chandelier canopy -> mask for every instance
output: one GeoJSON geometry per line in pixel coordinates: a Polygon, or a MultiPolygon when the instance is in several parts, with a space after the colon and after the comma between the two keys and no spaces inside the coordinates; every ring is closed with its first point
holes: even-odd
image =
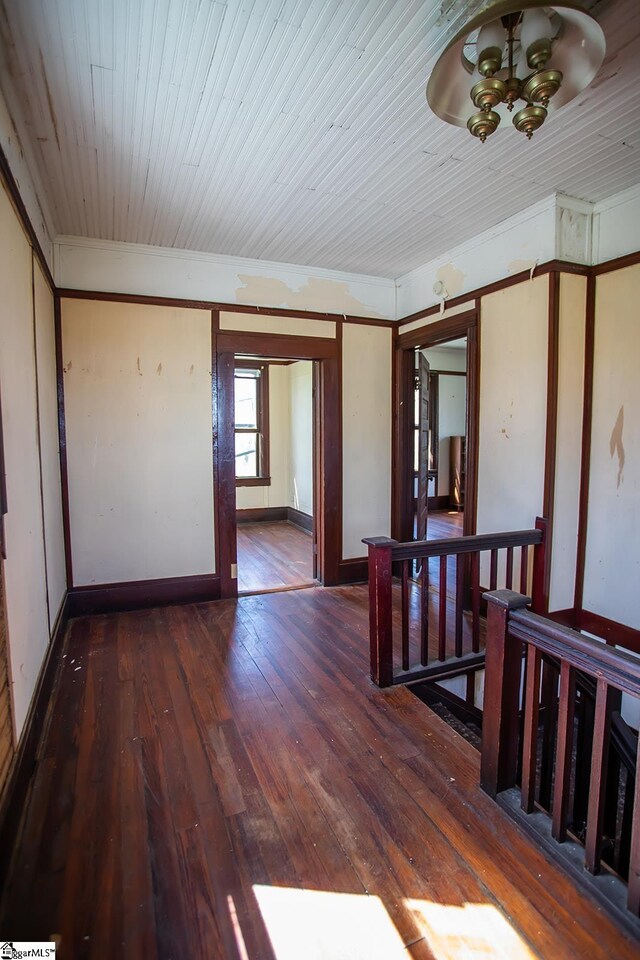
{"type": "Polygon", "coordinates": [[[511,113],[513,125],[530,139],[551,112],[568,103],[591,83],[603,61],[606,49],[604,34],[597,21],[573,0],[564,0],[562,4],[545,5],[535,0],[492,0],[481,12],[471,19],[450,43],[438,60],[427,85],[427,100],[433,112],[448,123],[465,127],[483,143],[511,113]],[[519,101],[524,103],[513,113],[519,101]]]}

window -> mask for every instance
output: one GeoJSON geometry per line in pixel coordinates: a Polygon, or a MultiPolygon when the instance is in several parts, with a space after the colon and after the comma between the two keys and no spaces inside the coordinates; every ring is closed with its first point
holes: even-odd
{"type": "Polygon", "coordinates": [[[268,412],[268,364],[248,361],[237,361],[234,380],[235,454],[236,485],[269,485],[268,412]]]}

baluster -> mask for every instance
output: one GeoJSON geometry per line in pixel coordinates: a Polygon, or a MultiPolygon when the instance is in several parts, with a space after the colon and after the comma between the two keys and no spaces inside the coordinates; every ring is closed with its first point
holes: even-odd
{"type": "Polygon", "coordinates": [[[479,652],[480,644],[480,597],[479,574],[479,552],[475,551],[471,556],[472,605],[472,652],[479,652]]]}
{"type": "Polygon", "coordinates": [[[429,560],[426,556],[422,561],[420,575],[420,590],[421,594],[420,603],[420,661],[421,665],[426,666],[429,660],[429,652],[428,648],[429,638],[429,560]]]}
{"type": "Polygon", "coordinates": [[[447,601],[447,555],[440,556],[439,601],[439,631],[438,654],[438,658],[441,662],[446,659],[446,623],[447,601]]]}
{"type": "Polygon", "coordinates": [[[529,550],[528,546],[524,545],[521,548],[520,582],[520,591],[523,595],[527,595],[528,591],[528,562],[529,550]]]}
{"type": "Polygon", "coordinates": [[[463,618],[464,596],[464,554],[458,554],[456,558],[456,588],[455,611],[455,656],[460,658],[463,654],[463,618]]]}
{"type": "Polygon", "coordinates": [[[544,710],[544,716],[541,761],[541,771],[538,801],[545,810],[550,810],[551,804],[551,788],[552,784],[557,713],[558,702],[557,697],[558,671],[552,663],[544,662],[542,670],[542,690],[541,699],[544,710]]]}
{"type": "Polygon", "coordinates": [[[634,778],[630,771],[626,769],[626,778],[621,829],[620,842],[615,868],[621,877],[626,880],[629,876],[629,870],[631,841],[633,825],[634,785],[634,778]]]}
{"type": "Polygon", "coordinates": [[[627,907],[636,916],[640,916],[640,737],[639,735],[636,764],[635,797],[632,821],[633,825],[631,839],[629,859],[628,894],[627,907]]]}
{"type": "Polygon", "coordinates": [[[514,550],[511,546],[507,548],[506,569],[506,589],[512,589],[513,583],[513,558],[514,550]]]}
{"type": "MultiPolygon", "coordinates": [[[[613,864],[615,853],[615,843],[617,832],[618,810],[618,804],[620,788],[620,774],[621,768],[619,755],[615,749],[610,748],[608,757],[603,828],[603,836],[610,842],[603,847],[602,859],[609,864],[613,864]]],[[[622,692],[614,689],[611,695],[612,722],[616,711],[619,715],[622,705],[622,692]]]]}
{"type": "Polygon", "coordinates": [[[409,670],[410,665],[409,652],[409,569],[410,561],[404,560],[402,563],[402,586],[401,595],[402,635],[401,639],[402,647],[402,667],[405,671],[409,670]]]}
{"type": "Polygon", "coordinates": [[[564,842],[566,835],[567,820],[570,786],[576,690],[575,685],[575,670],[566,662],[562,662],[560,674],[560,695],[558,711],[558,726],[556,750],[555,775],[553,802],[552,835],[559,842],[564,842]]]}
{"type": "Polygon", "coordinates": [[[527,649],[526,690],[523,741],[522,772],[521,802],[522,808],[526,813],[531,813],[534,809],[537,762],[537,744],[539,713],[541,661],[539,650],[531,643],[527,649]]]}
{"type": "Polygon", "coordinates": [[[581,684],[576,742],[576,764],[573,809],[573,831],[583,835],[586,827],[592,743],[593,739],[594,701],[581,684]]]}
{"type": "Polygon", "coordinates": [[[498,560],[498,549],[491,549],[490,562],[490,590],[493,591],[497,589],[498,560]]]}
{"type": "Polygon", "coordinates": [[[598,873],[600,868],[607,779],[607,768],[613,691],[606,680],[598,679],[597,685],[589,799],[585,845],[585,865],[591,873],[598,873]]]}

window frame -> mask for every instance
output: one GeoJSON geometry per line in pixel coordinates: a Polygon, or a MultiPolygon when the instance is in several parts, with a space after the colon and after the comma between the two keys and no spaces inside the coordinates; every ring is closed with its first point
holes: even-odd
{"type": "Polygon", "coordinates": [[[234,422],[234,439],[237,434],[256,433],[258,442],[257,468],[258,472],[255,477],[235,477],[236,487],[251,486],[271,486],[270,465],[269,401],[269,364],[263,361],[236,359],[234,366],[234,386],[237,370],[260,370],[260,376],[256,378],[257,388],[256,396],[257,410],[257,430],[236,427],[234,422]]]}

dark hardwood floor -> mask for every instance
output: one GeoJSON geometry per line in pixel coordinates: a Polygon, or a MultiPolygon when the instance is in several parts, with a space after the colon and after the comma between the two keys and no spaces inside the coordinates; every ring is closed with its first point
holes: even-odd
{"type": "Polygon", "coordinates": [[[260,591],[289,588],[313,583],[313,540],[310,534],[291,523],[284,521],[276,522],[238,523],[237,534],[238,589],[242,593],[251,593],[260,591]]]}
{"type": "Polygon", "coordinates": [[[436,511],[429,511],[427,523],[427,540],[450,538],[463,536],[463,515],[462,511],[455,511],[440,510],[436,511]]]}
{"type": "Polygon", "coordinates": [[[11,864],[7,867],[0,919],[1,936],[22,939],[60,938],[60,958],[151,958],[202,960],[367,960],[470,958],[630,960],[638,951],[589,898],[575,887],[480,789],[478,753],[404,687],[380,691],[369,682],[367,586],[276,593],[221,602],[83,618],[72,621],[11,864]]]}

